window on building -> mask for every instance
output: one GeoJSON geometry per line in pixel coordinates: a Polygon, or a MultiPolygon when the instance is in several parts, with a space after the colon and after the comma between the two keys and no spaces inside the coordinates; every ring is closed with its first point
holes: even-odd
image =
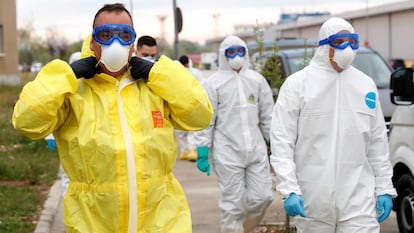
{"type": "Polygon", "coordinates": [[[4,39],[3,34],[4,36],[3,31],[3,25],[0,24],[0,54],[3,54],[4,52],[4,46],[3,48],[4,43],[4,39]]]}

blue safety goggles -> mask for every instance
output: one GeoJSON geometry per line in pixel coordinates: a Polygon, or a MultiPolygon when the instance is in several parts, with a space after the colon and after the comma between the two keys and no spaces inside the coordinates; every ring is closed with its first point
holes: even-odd
{"type": "Polygon", "coordinates": [[[134,29],[132,26],[124,24],[104,24],[99,26],[98,26],[93,30],[92,35],[94,40],[103,45],[108,45],[112,44],[115,39],[118,40],[121,45],[128,45],[132,44],[135,40],[136,38],[136,34],[134,29]]]}
{"type": "Polygon", "coordinates": [[[243,57],[246,55],[246,48],[243,46],[234,46],[227,48],[225,51],[225,56],[228,58],[235,58],[236,56],[243,57]]]}
{"type": "Polygon", "coordinates": [[[359,38],[358,34],[352,33],[337,33],[339,34],[334,34],[325,39],[319,41],[319,46],[323,45],[328,44],[334,48],[342,50],[349,46],[354,50],[358,49],[359,47],[359,38]]]}

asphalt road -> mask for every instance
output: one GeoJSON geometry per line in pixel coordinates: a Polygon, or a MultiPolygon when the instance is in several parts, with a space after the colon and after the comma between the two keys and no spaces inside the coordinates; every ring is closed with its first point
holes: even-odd
{"type": "MultiPolygon", "coordinates": [[[[218,207],[219,193],[218,191],[216,177],[213,171],[210,176],[206,176],[205,174],[198,171],[194,162],[178,160],[174,172],[177,178],[181,183],[187,196],[193,219],[193,233],[206,233],[219,232],[220,219],[220,215],[218,207]]],[[[264,218],[262,224],[276,225],[283,226],[286,222],[286,217],[279,194],[274,189],[274,201],[268,209],[264,218]]],[[[399,232],[395,214],[393,211],[389,218],[381,224],[381,229],[380,233],[397,233],[399,232]]],[[[294,222],[291,219],[290,222],[294,222]]]]}

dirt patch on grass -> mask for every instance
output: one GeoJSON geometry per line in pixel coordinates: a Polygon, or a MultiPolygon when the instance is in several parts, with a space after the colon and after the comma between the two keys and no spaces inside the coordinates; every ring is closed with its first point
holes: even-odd
{"type": "Polygon", "coordinates": [[[28,186],[28,183],[24,181],[12,181],[0,180],[0,185],[10,187],[23,187],[28,186]]]}
{"type": "Polygon", "coordinates": [[[0,186],[6,186],[11,188],[28,187],[34,188],[40,191],[42,195],[44,195],[48,193],[50,188],[50,186],[46,185],[31,185],[29,182],[25,181],[16,181],[4,180],[0,180],[0,186]]]}

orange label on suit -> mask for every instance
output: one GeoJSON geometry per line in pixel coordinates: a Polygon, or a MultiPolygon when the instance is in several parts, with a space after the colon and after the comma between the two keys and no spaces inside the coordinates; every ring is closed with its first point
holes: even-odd
{"type": "Polygon", "coordinates": [[[162,113],[159,111],[152,111],[152,117],[154,125],[154,128],[163,128],[163,120],[162,113]]]}

